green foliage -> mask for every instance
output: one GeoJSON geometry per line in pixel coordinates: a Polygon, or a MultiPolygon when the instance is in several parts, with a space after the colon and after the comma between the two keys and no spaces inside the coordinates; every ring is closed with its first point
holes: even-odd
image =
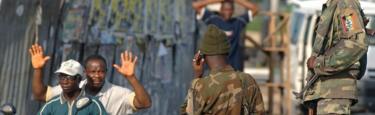
{"type": "Polygon", "coordinates": [[[261,16],[257,16],[253,18],[253,21],[248,24],[247,23],[246,30],[249,31],[261,31],[263,26],[267,26],[265,25],[264,24],[264,17],[261,16]]]}

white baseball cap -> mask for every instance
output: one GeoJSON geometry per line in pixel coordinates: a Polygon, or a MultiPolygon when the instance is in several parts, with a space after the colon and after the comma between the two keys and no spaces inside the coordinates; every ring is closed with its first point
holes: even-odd
{"type": "Polygon", "coordinates": [[[80,63],[72,59],[68,60],[63,62],[62,63],[60,67],[55,73],[61,73],[66,74],[72,76],[80,75],[81,77],[85,76],[83,74],[83,68],[80,63]]]}

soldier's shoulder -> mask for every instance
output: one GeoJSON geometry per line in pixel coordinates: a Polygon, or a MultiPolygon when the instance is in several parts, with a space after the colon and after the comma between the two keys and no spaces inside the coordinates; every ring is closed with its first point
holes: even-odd
{"type": "Polygon", "coordinates": [[[237,72],[239,76],[242,80],[244,80],[248,83],[252,84],[256,84],[256,81],[253,77],[253,76],[247,73],[241,72],[237,72]]]}
{"type": "Polygon", "coordinates": [[[339,9],[348,8],[354,8],[354,9],[358,7],[360,7],[360,2],[356,0],[337,0],[335,1],[337,5],[338,10],[339,9]]]}

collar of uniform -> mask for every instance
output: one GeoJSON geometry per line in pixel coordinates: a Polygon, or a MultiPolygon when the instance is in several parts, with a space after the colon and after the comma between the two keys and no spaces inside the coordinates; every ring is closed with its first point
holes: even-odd
{"type": "MultiPolygon", "coordinates": [[[[95,96],[98,97],[103,96],[105,93],[109,88],[111,84],[110,85],[109,81],[105,80],[103,86],[100,90],[95,96]]],[[[87,81],[84,85],[83,90],[83,91],[87,91],[86,90],[87,81]]],[[[87,93],[88,95],[90,94],[88,93],[87,93]]],[[[93,96],[95,95],[90,95],[93,96]]]]}
{"type": "MultiPolygon", "coordinates": [[[[67,101],[63,95],[63,93],[61,93],[60,96],[60,104],[64,104],[66,101],[67,103],[67,101]]],[[[75,100],[85,95],[85,93],[83,89],[81,89],[80,93],[76,98],[75,100]]]]}
{"type": "Polygon", "coordinates": [[[221,72],[223,72],[234,71],[233,67],[232,67],[228,65],[228,66],[223,67],[225,68],[215,70],[211,70],[210,74],[215,74],[221,72]]]}
{"type": "Polygon", "coordinates": [[[108,89],[109,89],[110,85],[109,81],[105,80],[103,86],[99,92],[97,92],[99,93],[95,95],[98,97],[103,96],[108,89]]]}

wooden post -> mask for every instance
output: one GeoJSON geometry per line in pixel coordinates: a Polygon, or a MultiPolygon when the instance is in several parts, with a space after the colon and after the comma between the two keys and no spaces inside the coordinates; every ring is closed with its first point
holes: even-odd
{"type": "MultiPolygon", "coordinates": [[[[277,52],[273,51],[271,51],[271,54],[269,58],[269,67],[270,71],[269,75],[269,79],[268,83],[274,83],[275,65],[275,64],[277,61],[275,59],[277,55],[277,52]]],[[[273,106],[274,102],[273,98],[274,91],[274,87],[269,87],[269,93],[268,91],[269,96],[268,103],[269,110],[269,114],[273,114],[273,106]]],[[[271,15],[269,25],[269,33],[273,33],[275,32],[276,18],[274,15],[271,15]]],[[[270,0],[271,3],[269,4],[271,5],[270,9],[271,13],[273,13],[277,12],[278,7],[278,0],[270,0]]],[[[270,40],[269,43],[271,43],[271,49],[276,49],[276,37],[273,35],[272,35],[270,40]]]]}
{"type": "Polygon", "coordinates": [[[247,36],[246,39],[253,43],[255,47],[265,53],[268,57],[270,74],[269,75],[269,79],[266,84],[259,84],[260,86],[269,87],[268,98],[268,114],[276,114],[273,110],[273,106],[275,104],[273,99],[275,96],[273,91],[277,88],[281,92],[280,104],[276,106],[280,107],[280,114],[285,114],[287,115],[292,114],[292,103],[291,86],[290,75],[291,77],[290,68],[290,51],[289,47],[290,45],[288,25],[289,19],[289,14],[267,13],[261,13],[267,16],[274,17],[274,21],[269,23],[273,23],[274,25],[270,25],[272,31],[268,31],[269,35],[268,33],[267,37],[263,40],[268,41],[267,47],[263,47],[254,41],[251,36],[247,36]],[[280,69],[281,83],[275,83],[274,81],[275,69],[280,69]],[[276,60],[280,52],[284,55],[280,60],[276,60]],[[282,17],[278,24],[276,25],[276,20],[278,17],[282,17]],[[281,41],[280,45],[276,44],[277,41],[281,41]],[[276,33],[280,33],[279,37],[276,33]]]}
{"type": "MultiPolygon", "coordinates": [[[[288,26],[290,24],[287,24],[283,27],[286,28],[282,30],[284,30],[282,33],[286,34],[282,36],[283,38],[284,43],[284,47],[285,51],[284,50],[285,58],[284,57],[285,64],[284,68],[285,67],[283,71],[287,72],[285,73],[285,77],[286,76],[284,84],[286,91],[285,102],[286,100],[286,107],[285,109],[287,110],[285,114],[290,115],[288,114],[292,114],[292,99],[290,98],[293,98],[291,92],[291,75],[290,70],[291,72],[290,61],[290,42],[289,38],[290,38],[288,26]]],[[[287,15],[284,15],[284,20],[289,20],[289,15],[285,14],[287,15]]]]}

